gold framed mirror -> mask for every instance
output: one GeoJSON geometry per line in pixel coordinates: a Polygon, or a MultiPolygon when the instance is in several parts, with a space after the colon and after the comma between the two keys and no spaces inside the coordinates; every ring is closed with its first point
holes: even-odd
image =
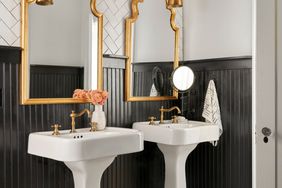
{"type": "Polygon", "coordinates": [[[140,5],[147,3],[142,0],[132,0],[131,5],[131,15],[126,19],[125,28],[126,37],[125,50],[125,54],[128,58],[126,62],[125,83],[125,101],[150,101],[173,100],[178,99],[178,92],[171,88],[166,88],[164,92],[162,87],[158,85],[170,85],[170,75],[174,69],[179,66],[179,48],[180,30],[175,21],[176,15],[176,9],[168,5],[168,1],[162,0],[159,2],[148,1],[147,5],[143,7],[140,5]],[[170,54],[169,62],[164,58],[160,60],[157,59],[158,63],[163,63],[153,67],[149,64],[153,61],[149,58],[140,60],[138,57],[145,57],[150,54],[163,56],[164,52],[156,47],[152,48],[160,51],[152,52],[152,49],[148,49],[149,48],[159,43],[169,49],[165,55],[170,54]],[[142,77],[152,76],[152,80],[149,84],[146,80],[146,84],[138,81],[138,71],[134,72],[141,66],[139,62],[151,66],[150,71],[153,73],[149,75],[144,74],[142,77]],[[151,11],[151,16],[147,16],[147,26],[144,21],[140,21],[140,28],[142,24],[142,30],[149,28],[149,31],[143,34],[139,32],[137,22],[143,14],[141,7],[148,10],[151,11]],[[162,26],[155,24],[161,24],[167,29],[169,34],[167,36],[160,32],[157,33],[149,39],[142,36],[147,36],[150,31],[155,32],[156,28],[162,26]],[[143,85],[149,85],[150,88],[144,92],[143,85]],[[161,70],[165,67],[169,67],[169,73],[163,74],[168,71],[161,70]],[[151,43],[146,46],[143,44],[147,41],[151,41],[151,43]],[[155,16],[159,20],[154,23],[148,23],[156,19],[155,16]],[[139,87],[141,87],[141,92],[133,90],[139,87]],[[158,17],[160,15],[165,15],[166,18],[158,17]],[[142,48],[147,50],[143,50],[146,53],[142,53],[142,48]],[[157,39],[162,35],[163,39],[157,39]],[[166,44],[162,44],[162,42],[167,42],[166,44]],[[137,42],[141,46],[137,46],[137,42]],[[138,52],[134,50],[138,48],[138,52]],[[156,75],[152,75],[155,71],[156,75]],[[135,38],[139,39],[136,42],[135,38]],[[156,7],[161,7],[160,9],[156,7]]]}
{"type": "Polygon", "coordinates": [[[57,104],[80,103],[87,103],[88,101],[71,98],[74,89],[103,89],[103,16],[96,8],[96,0],[83,0],[79,1],[75,0],[56,0],[52,3],[47,3],[50,6],[38,6],[46,3],[38,3],[37,0],[21,0],[21,37],[22,59],[20,70],[20,103],[24,105],[37,104],[57,104]],[[47,76],[38,78],[36,73],[44,70],[47,76]],[[65,73],[67,71],[72,76],[61,76],[61,72],[65,73]],[[51,85],[56,86],[57,89],[50,88],[51,85]],[[67,85],[71,85],[71,87],[65,88],[67,85]],[[75,25],[75,23],[80,24],[85,25],[75,25]],[[44,85],[44,89],[40,88],[44,85]],[[45,79],[45,82],[41,81],[45,79]],[[75,84],[69,84],[70,82],[75,84]]]}

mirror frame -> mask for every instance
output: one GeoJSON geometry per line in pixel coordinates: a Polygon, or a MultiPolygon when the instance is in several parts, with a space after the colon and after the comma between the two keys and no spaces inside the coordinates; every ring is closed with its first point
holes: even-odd
{"type": "MultiPolygon", "coordinates": [[[[158,96],[154,97],[140,96],[132,96],[131,93],[131,72],[132,58],[133,60],[132,53],[132,26],[136,21],[139,15],[138,4],[144,2],[144,0],[132,0],[131,5],[131,14],[125,21],[125,54],[128,57],[126,61],[125,80],[125,101],[131,102],[138,101],[155,101],[170,100],[174,100],[178,99],[178,92],[174,90],[173,91],[173,95],[171,96],[158,96]]],[[[168,5],[168,0],[166,0],[166,9],[168,9],[169,10],[171,14],[170,19],[170,24],[172,29],[175,33],[174,51],[174,55],[173,70],[179,66],[179,33],[180,31],[175,22],[176,12],[174,8],[168,5]]]]}
{"type": "MultiPolygon", "coordinates": [[[[20,78],[20,104],[24,105],[41,104],[61,104],[84,103],[89,103],[90,101],[78,99],[68,98],[29,98],[28,94],[29,92],[28,67],[29,69],[28,56],[28,10],[29,4],[35,2],[33,1],[25,0],[21,0],[21,49],[21,55],[20,78]]],[[[91,11],[96,18],[97,16],[98,22],[98,57],[97,61],[98,65],[98,71],[97,76],[98,78],[97,89],[103,89],[103,53],[102,55],[103,49],[103,14],[99,12],[96,8],[96,0],[90,0],[90,7],[91,11]]]]}

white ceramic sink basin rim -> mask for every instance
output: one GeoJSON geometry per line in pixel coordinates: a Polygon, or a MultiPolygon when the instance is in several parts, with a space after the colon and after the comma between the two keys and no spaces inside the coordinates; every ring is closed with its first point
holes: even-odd
{"type": "Polygon", "coordinates": [[[77,133],[70,134],[69,130],[65,130],[61,131],[61,135],[57,136],[53,136],[51,131],[45,132],[41,132],[31,133],[29,136],[28,153],[35,155],[52,159],[65,162],[70,161],[78,161],[89,160],[102,157],[111,156],[129,153],[138,152],[143,150],[143,135],[140,131],[131,129],[121,128],[108,127],[102,131],[93,132],[89,132],[89,128],[77,129],[77,133]]]}
{"type": "Polygon", "coordinates": [[[219,127],[213,124],[203,122],[195,121],[189,121],[188,123],[172,124],[167,121],[165,124],[159,124],[156,121],[156,125],[149,125],[149,122],[137,122],[132,125],[134,129],[142,131],[144,134],[144,140],[163,144],[172,145],[185,145],[198,143],[210,141],[215,141],[219,139],[219,127]]]}

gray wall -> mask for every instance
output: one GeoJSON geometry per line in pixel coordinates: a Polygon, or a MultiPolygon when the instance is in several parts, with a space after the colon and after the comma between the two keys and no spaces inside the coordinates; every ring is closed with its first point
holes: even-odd
{"type": "Polygon", "coordinates": [[[156,0],[152,1],[145,1],[139,5],[139,15],[137,20],[133,26],[133,62],[148,62],[169,61],[173,61],[174,53],[174,32],[170,25],[170,11],[166,9],[166,5],[165,1],[161,0],[156,0]]]}
{"type": "MultiPolygon", "coordinates": [[[[174,53],[175,33],[172,29],[170,23],[170,19],[171,13],[166,7],[165,1],[161,0],[155,0],[153,1],[145,1],[139,5],[139,15],[137,20],[133,26],[133,62],[150,62],[173,61],[174,59],[174,53]]],[[[178,8],[176,20],[177,25],[180,29],[180,34],[182,37],[182,8],[178,8]]],[[[182,38],[180,38],[179,43],[179,52],[180,52],[179,56],[181,60],[183,59],[182,54],[182,38]]]]}
{"type": "Polygon", "coordinates": [[[90,12],[89,5],[87,2],[87,6],[82,6],[89,0],[81,0],[82,2],[75,0],[61,0],[55,2],[55,4],[51,6],[39,6],[35,4],[31,4],[28,9],[29,9],[29,60],[30,64],[45,65],[70,66],[84,66],[85,63],[83,57],[85,54],[82,50],[82,46],[89,46],[89,43],[82,43],[82,36],[88,36],[89,34],[88,28],[89,18],[81,17],[84,16],[81,12],[90,12]]]}
{"type": "Polygon", "coordinates": [[[214,1],[204,0],[190,0],[188,1],[184,1],[184,54],[184,60],[208,59],[210,58],[229,57],[251,55],[252,53],[252,0],[218,0],[214,1]]]}

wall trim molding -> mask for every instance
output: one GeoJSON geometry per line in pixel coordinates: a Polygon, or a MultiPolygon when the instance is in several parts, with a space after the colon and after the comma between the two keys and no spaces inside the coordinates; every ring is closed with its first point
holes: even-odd
{"type": "Polygon", "coordinates": [[[232,56],[228,57],[224,57],[216,58],[200,59],[196,60],[191,60],[181,61],[184,62],[192,62],[194,63],[205,62],[218,61],[216,62],[220,61],[235,60],[250,59],[252,59],[252,56],[232,56]]]}
{"type": "MultiPolygon", "coordinates": [[[[181,60],[180,65],[185,65],[190,67],[194,70],[219,70],[217,69],[226,70],[233,69],[252,68],[252,56],[238,56],[236,57],[231,57],[217,58],[197,60],[182,61],[181,60]]],[[[0,63],[7,63],[20,64],[21,54],[21,48],[19,47],[3,46],[0,45],[0,63]]],[[[104,59],[103,66],[105,68],[114,68],[125,69],[126,57],[127,56],[122,56],[104,55],[103,61],[104,59]],[[114,63],[113,59],[115,59],[114,63]]],[[[163,66],[164,62],[155,62],[151,64],[147,63],[149,62],[146,62],[142,63],[138,63],[138,67],[142,65],[146,66],[150,65],[150,67],[153,66],[163,66]]],[[[169,62],[165,62],[166,66],[169,62]]],[[[137,65],[137,63],[134,64],[137,65]]]]}
{"type": "Polygon", "coordinates": [[[209,59],[197,60],[185,61],[181,62],[181,65],[185,65],[191,67],[194,71],[209,70],[222,70],[247,69],[251,69],[252,67],[252,57],[250,56],[242,56],[238,57],[231,57],[221,58],[209,59]]]}
{"type": "Polygon", "coordinates": [[[5,63],[20,64],[21,60],[21,48],[19,47],[4,46],[0,46],[0,63],[5,63]]]}
{"type": "MultiPolygon", "coordinates": [[[[235,57],[214,58],[210,59],[194,60],[184,61],[180,61],[180,65],[184,65],[188,66],[197,70],[215,70],[222,69],[220,70],[237,69],[252,68],[252,56],[239,56],[235,57]]],[[[125,59],[121,58],[117,58],[113,56],[104,56],[104,68],[119,68],[124,69],[125,67],[125,59]],[[115,60],[119,63],[113,63],[113,59],[117,59],[115,60]]],[[[150,67],[159,66],[166,66],[170,63],[173,63],[172,62],[165,62],[156,62],[152,63],[148,62],[133,63],[134,67],[139,67],[143,65],[146,66],[150,67]]]]}

